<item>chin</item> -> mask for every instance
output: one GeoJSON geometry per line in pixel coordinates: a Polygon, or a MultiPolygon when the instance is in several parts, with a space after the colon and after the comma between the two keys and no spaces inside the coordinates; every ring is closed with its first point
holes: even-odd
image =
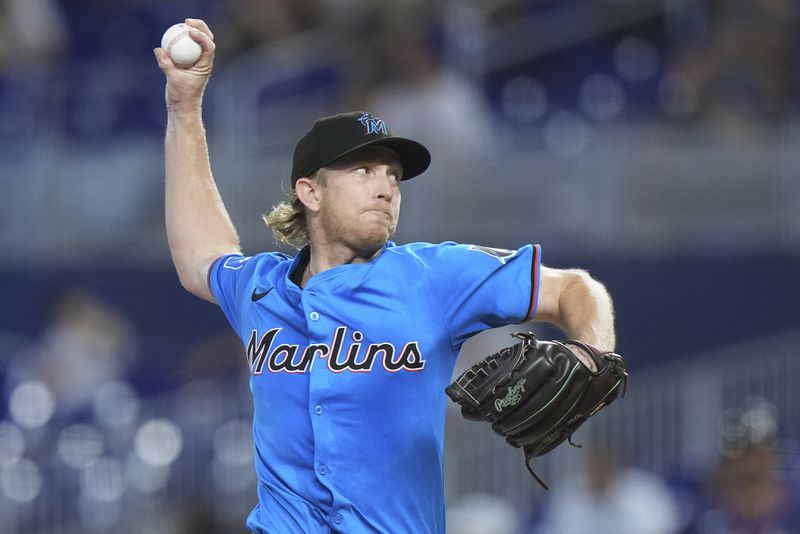
{"type": "Polygon", "coordinates": [[[375,250],[381,247],[389,240],[391,236],[387,233],[384,232],[379,235],[373,235],[363,240],[363,244],[368,248],[372,250],[375,250]]]}
{"type": "Polygon", "coordinates": [[[381,247],[392,237],[393,233],[392,231],[385,227],[377,228],[366,229],[359,237],[360,246],[366,250],[376,250],[381,247]]]}

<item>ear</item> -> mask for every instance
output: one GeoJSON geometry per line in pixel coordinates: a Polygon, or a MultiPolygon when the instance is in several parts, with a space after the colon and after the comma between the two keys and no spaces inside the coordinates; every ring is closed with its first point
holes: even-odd
{"type": "Polygon", "coordinates": [[[321,185],[316,181],[304,177],[298,179],[295,185],[295,192],[298,198],[306,208],[313,212],[318,212],[320,208],[320,191],[321,185]]]}

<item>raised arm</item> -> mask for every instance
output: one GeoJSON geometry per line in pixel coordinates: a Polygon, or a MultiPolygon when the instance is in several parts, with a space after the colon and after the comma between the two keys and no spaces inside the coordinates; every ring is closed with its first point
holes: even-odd
{"type": "Polygon", "coordinates": [[[157,47],[154,51],[159,66],[166,76],[166,102],[168,117],[165,141],[165,172],[166,176],[165,205],[166,226],[169,247],[178,276],[183,287],[195,295],[211,302],[216,302],[208,287],[207,274],[211,263],[223,254],[240,252],[238,235],[222,201],[211,172],[204,125],[202,119],[202,101],[204,89],[212,70],[215,45],[211,31],[202,20],[186,19],[186,24],[194,28],[189,35],[201,45],[203,51],[199,60],[192,68],[183,69],[174,65],[163,49],[157,47]]]}
{"type": "Polygon", "coordinates": [[[613,304],[609,294],[603,285],[592,278],[586,271],[574,269],[566,270],[553,269],[541,266],[540,273],[539,302],[534,320],[553,324],[559,328],[570,338],[577,339],[604,351],[614,351],[616,343],[613,304]]]}

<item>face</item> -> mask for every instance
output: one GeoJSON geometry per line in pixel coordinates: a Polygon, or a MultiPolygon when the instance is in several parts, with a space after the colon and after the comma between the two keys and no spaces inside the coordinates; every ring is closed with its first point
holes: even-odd
{"type": "Polygon", "coordinates": [[[355,251],[368,252],[376,250],[392,237],[397,227],[401,200],[399,185],[402,175],[402,168],[399,159],[393,151],[385,147],[372,146],[340,159],[323,169],[324,177],[319,188],[319,216],[320,226],[328,241],[340,243],[355,251]]]}

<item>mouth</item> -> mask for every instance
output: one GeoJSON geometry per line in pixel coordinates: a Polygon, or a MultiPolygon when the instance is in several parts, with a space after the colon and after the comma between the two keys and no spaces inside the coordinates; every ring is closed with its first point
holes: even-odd
{"type": "Polygon", "coordinates": [[[368,210],[364,213],[377,213],[391,219],[391,215],[388,211],[377,209],[370,209],[372,210],[368,210]]]}

